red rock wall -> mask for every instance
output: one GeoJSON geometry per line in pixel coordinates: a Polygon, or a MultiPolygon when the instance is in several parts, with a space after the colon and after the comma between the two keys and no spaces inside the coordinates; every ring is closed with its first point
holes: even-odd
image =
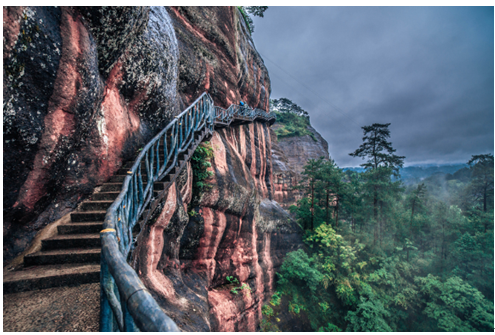
{"type": "Polygon", "coordinates": [[[271,148],[273,171],[273,199],[279,203],[283,208],[287,208],[294,204],[301,198],[300,193],[293,188],[297,186],[298,182],[302,177],[294,171],[294,168],[287,159],[287,155],[280,145],[276,135],[272,128],[270,130],[270,136],[272,140],[272,150],[271,148]]]}
{"type": "Polygon", "coordinates": [[[270,81],[268,72],[256,49],[244,22],[235,6],[227,7],[203,7],[169,7],[169,13],[172,18],[177,38],[179,42],[180,57],[179,74],[179,92],[185,106],[191,103],[204,91],[208,91],[217,105],[227,108],[232,104],[238,104],[240,99],[247,102],[249,106],[265,110],[269,109],[270,81]]]}
{"type": "MultiPolygon", "coordinates": [[[[135,157],[136,150],[167,124],[171,118],[205,91],[209,92],[216,104],[225,107],[242,99],[251,106],[267,110],[270,88],[268,73],[235,7],[76,7],[4,7],[4,262],[24,250],[39,229],[71,211],[100,184],[106,181],[125,161],[135,157]]],[[[189,167],[169,190],[166,199],[157,210],[151,223],[144,227],[138,239],[133,265],[156,299],[183,330],[200,331],[217,330],[256,331],[261,317],[261,305],[274,289],[274,276],[286,253],[299,247],[301,243],[298,227],[274,200],[270,131],[266,124],[254,123],[219,130],[210,140],[215,152],[212,164],[211,190],[203,194],[198,209],[201,215],[189,216],[187,204],[192,200],[192,171],[189,167]],[[233,276],[251,288],[234,295],[226,283],[226,276],[233,276]]]]}
{"type": "MultiPolygon", "coordinates": [[[[71,211],[100,184],[108,180],[124,162],[135,157],[136,150],[141,147],[168,123],[170,119],[205,91],[211,94],[216,104],[226,107],[242,99],[252,106],[267,109],[270,86],[269,76],[235,7],[3,7],[4,63],[3,91],[4,101],[4,261],[9,260],[27,247],[38,230],[71,211]]],[[[268,186],[262,183],[266,194],[268,186]]]]}
{"type": "Polygon", "coordinates": [[[209,141],[214,149],[211,170],[215,174],[207,181],[213,188],[201,195],[200,206],[196,209],[202,216],[189,217],[185,205],[192,198],[181,190],[190,190],[190,173],[184,172],[173,189],[169,191],[166,202],[156,214],[157,221],[147,227],[138,240],[139,250],[135,254],[135,265],[143,280],[169,315],[174,319],[182,330],[193,331],[257,331],[261,317],[261,307],[265,299],[271,296],[275,287],[275,272],[281,265],[285,254],[300,247],[301,236],[297,226],[288,215],[272,198],[271,145],[268,126],[259,122],[218,130],[209,141]],[[239,290],[239,294],[233,294],[226,280],[226,276],[235,276],[240,282],[237,286],[248,285],[249,289],[239,290]],[[171,208],[176,208],[172,216],[171,208]]]}

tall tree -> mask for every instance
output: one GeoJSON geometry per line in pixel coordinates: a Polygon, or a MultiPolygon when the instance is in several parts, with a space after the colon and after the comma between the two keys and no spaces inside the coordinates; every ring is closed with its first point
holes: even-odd
{"type": "MultiPolygon", "coordinates": [[[[374,123],[370,126],[366,126],[362,127],[364,133],[363,142],[359,148],[349,155],[353,157],[360,157],[363,159],[367,158],[367,162],[360,165],[368,171],[375,171],[382,167],[391,169],[395,177],[399,177],[399,170],[403,165],[404,156],[398,156],[393,153],[397,150],[392,147],[392,143],[387,141],[390,136],[389,123],[383,124],[374,123]]],[[[375,184],[374,189],[373,205],[374,213],[374,219],[377,220],[378,212],[378,186],[375,184]]]]}
{"type": "Polygon", "coordinates": [[[489,198],[493,197],[494,183],[494,158],[492,154],[483,154],[481,155],[473,155],[471,159],[468,163],[471,167],[472,173],[472,181],[468,188],[468,189],[475,199],[482,203],[483,212],[487,213],[487,207],[489,198]]]}
{"type": "Polygon", "coordinates": [[[335,227],[338,227],[339,211],[342,202],[349,192],[349,188],[347,184],[344,180],[344,174],[341,169],[337,166],[333,160],[327,160],[329,161],[324,161],[319,172],[320,187],[323,189],[324,194],[325,218],[327,223],[329,223],[329,211],[330,207],[334,207],[335,227]]]}
{"type": "Polygon", "coordinates": [[[418,184],[417,188],[412,192],[409,198],[409,202],[411,207],[411,212],[410,227],[409,232],[411,236],[412,234],[413,222],[415,210],[417,209],[417,207],[421,205],[421,201],[423,200],[426,195],[426,187],[424,183],[420,183],[422,184],[418,184]]]}
{"type": "Polygon", "coordinates": [[[378,211],[384,207],[384,202],[385,198],[391,198],[386,196],[393,189],[397,189],[392,186],[391,176],[400,177],[399,170],[403,165],[404,156],[398,156],[393,153],[397,150],[392,147],[392,143],[386,140],[390,137],[389,123],[385,124],[374,123],[370,126],[366,126],[362,127],[364,135],[363,142],[359,148],[349,155],[353,157],[360,157],[363,159],[367,158],[367,161],[360,165],[366,169],[366,174],[368,190],[371,194],[373,201],[374,240],[375,245],[379,236],[381,242],[382,221],[378,221],[378,211]]]}
{"type": "Polygon", "coordinates": [[[318,159],[310,159],[304,167],[304,171],[301,173],[303,176],[301,185],[299,186],[306,190],[306,195],[308,195],[310,199],[311,223],[310,229],[313,230],[315,221],[315,191],[317,184],[321,177],[320,171],[324,161],[323,156],[318,159]]]}
{"type": "Polygon", "coordinates": [[[387,141],[390,136],[390,131],[388,128],[391,123],[383,124],[374,123],[370,126],[366,126],[362,127],[364,132],[363,143],[355,152],[348,154],[354,157],[360,157],[363,159],[368,158],[367,162],[360,165],[366,168],[367,170],[372,169],[376,169],[381,166],[392,168],[395,176],[399,177],[399,170],[403,165],[404,156],[398,156],[393,153],[397,150],[392,147],[392,143],[387,141]]]}

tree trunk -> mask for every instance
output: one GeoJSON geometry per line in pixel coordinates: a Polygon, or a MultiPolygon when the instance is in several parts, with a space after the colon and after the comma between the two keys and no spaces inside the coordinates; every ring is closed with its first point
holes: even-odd
{"type": "Polygon", "coordinates": [[[374,216],[375,222],[377,221],[378,211],[378,207],[377,190],[375,186],[374,193],[373,206],[374,210],[373,214],[374,216]]]}
{"type": "Polygon", "coordinates": [[[415,202],[417,201],[413,200],[412,209],[410,224],[410,236],[412,239],[412,229],[413,219],[415,207],[415,202]]]}
{"type": "Polygon", "coordinates": [[[484,189],[483,202],[483,210],[486,214],[487,208],[487,188],[485,185],[484,189]]]}
{"type": "Polygon", "coordinates": [[[336,205],[336,228],[338,227],[338,223],[339,211],[339,199],[337,196],[336,205]]]}
{"type": "Polygon", "coordinates": [[[327,187],[326,194],[326,222],[329,223],[329,190],[327,187]]]}
{"type": "Polygon", "coordinates": [[[314,181],[312,181],[311,186],[311,196],[312,200],[311,205],[311,211],[312,215],[311,224],[311,230],[314,230],[314,181]]]}
{"type": "Polygon", "coordinates": [[[380,248],[382,247],[382,243],[383,227],[383,203],[384,202],[380,201],[380,224],[378,232],[378,237],[380,240],[380,248]]]}

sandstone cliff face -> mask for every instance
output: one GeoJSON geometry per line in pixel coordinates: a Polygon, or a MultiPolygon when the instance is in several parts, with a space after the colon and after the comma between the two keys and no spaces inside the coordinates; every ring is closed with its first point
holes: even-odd
{"type": "Polygon", "coordinates": [[[328,145],[326,141],[313,127],[309,126],[307,128],[313,135],[316,141],[309,135],[301,136],[285,137],[278,139],[274,130],[281,126],[275,123],[272,127],[271,131],[274,189],[275,189],[274,198],[278,202],[285,208],[297,202],[301,197],[298,191],[291,189],[298,184],[302,177],[301,175],[308,160],[311,159],[317,159],[322,156],[329,160],[328,145]]]}
{"type": "Polygon", "coordinates": [[[273,198],[272,179],[272,165],[270,157],[271,143],[269,128],[265,124],[256,123],[223,129],[214,133],[211,142],[214,152],[211,170],[215,174],[208,181],[213,187],[202,195],[198,210],[201,215],[189,217],[186,210],[191,198],[192,182],[190,168],[182,174],[175,186],[168,191],[167,199],[156,213],[156,221],[148,225],[138,239],[134,265],[144,282],[165,310],[177,323],[182,330],[193,331],[256,331],[262,316],[261,307],[265,299],[270,298],[275,286],[275,273],[281,265],[285,254],[302,247],[300,229],[273,198]],[[235,276],[239,281],[238,288],[243,284],[248,285],[237,294],[230,293],[233,286],[228,285],[226,276],[235,276]]]}
{"type": "Polygon", "coordinates": [[[286,154],[280,145],[276,135],[272,128],[270,131],[272,142],[272,159],[273,169],[274,191],[274,199],[284,207],[287,207],[293,204],[295,204],[298,199],[297,192],[292,188],[297,186],[297,182],[301,177],[294,171],[294,167],[290,164],[286,154]]]}
{"type": "Polygon", "coordinates": [[[169,13],[172,18],[177,38],[179,42],[180,57],[179,66],[179,92],[184,105],[188,105],[204,91],[208,91],[217,105],[226,108],[233,104],[238,104],[241,99],[251,107],[269,110],[270,81],[267,70],[255,47],[247,28],[236,7],[169,7],[169,13]]]}
{"type": "Polygon", "coordinates": [[[4,261],[8,261],[26,247],[39,229],[71,211],[100,184],[108,180],[125,161],[135,157],[135,152],[168,123],[170,119],[206,90],[211,93],[217,105],[226,106],[241,99],[256,107],[267,108],[270,85],[268,74],[234,7],[190,8],[136,7],[3,7],[4,75],[3,79],[4,109],[4,261]]]}
{"type": "Polygon", "coordinates": [[[98,185],[106,181],[127,160],[134,157],[135,150],[145,143],[179,111],[176,95],[178,52],[176,38],[166,11],[162,8],[78,8],[30,7],[13,9],[4,7],[4,34],[8,39],[4,53],[4,259],[8,259],[23,250],[39,229],[69,212],[98,185]]]}
{"type": "MultiPolygon", "coordinates": [[[[209,92],[217,105],[225,107],[242,100],[254,107],[268,109],[270,89],[268,73],[238,12],[235,7],[59,7],[4,7],[4,262],[24,250],[39,229],[71,211],[100,184],[105,182],[173,117],[205,91],[209,92]]],[[[196,210],[200,215],[189,216],[187,207],[192,198],[192,169],[188,167],[169,190],[164,201],[139,235],[132,264],[155,298],[184,331],[256,331],[261,317],[261,304],[273,293],[276,273],[287,253],[302,246],[300,229],[274,199],[278,197],[273,175],[271,132],[268,125],[257,122],[218,130],[210,140],[215,151],[212,163],[211,190],[203,194],[196,210]],[[235,276],[244,287],[236,296],[226,282],[226,276],[235,276]]]]}

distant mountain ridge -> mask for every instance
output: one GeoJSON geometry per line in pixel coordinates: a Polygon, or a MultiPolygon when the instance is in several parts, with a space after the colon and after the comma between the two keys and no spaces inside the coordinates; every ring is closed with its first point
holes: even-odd
{"type": "MultiPolygon", "coordinates": [[[[452,174],[459,170],[469,166],[466,164],[419,164],[405,167],[400,170],[401,179],[405,184],[409,184],[418,182],[432,175],[439,173],[452,174]]],[[[345,171],[349,170],[357,172],[363,172],[365,168],[359,167],[346,167],[342,169],[345,171]]]]}

